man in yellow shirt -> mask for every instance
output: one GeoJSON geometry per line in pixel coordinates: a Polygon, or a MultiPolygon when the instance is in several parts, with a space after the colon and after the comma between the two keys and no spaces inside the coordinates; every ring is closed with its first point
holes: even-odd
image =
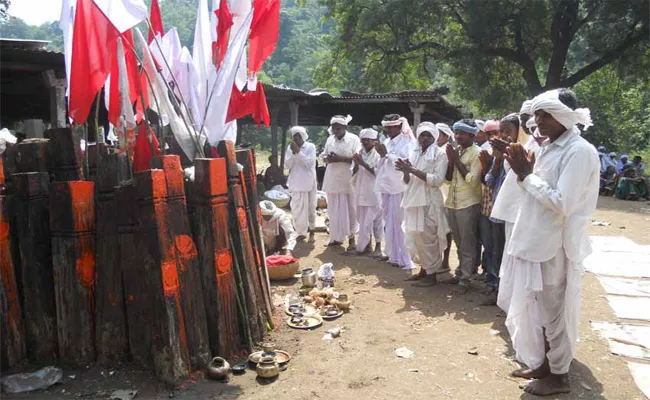
{"type": "Polygon", "coordinates": [[[449,192],[445,204],[448,220],[457,249],[459,264],[454,278],[446,281],[444,283],[458,284],[461,292],[466,292],[469,284],[469,279],[477,263],[478,225],[480,213],[481,194],[480,147],[473,142],[478,130],[473,121],[465,119],[457,122],[452,127],[458,147],[447,146],[446,151],[449,162],[446,179],[450,181],[449,192]]]}

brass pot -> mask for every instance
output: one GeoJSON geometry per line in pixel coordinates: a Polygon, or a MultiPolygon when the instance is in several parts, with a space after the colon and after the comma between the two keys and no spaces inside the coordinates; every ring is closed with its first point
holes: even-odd
{"type": "Polygon", "coordinates": [[[257,365],[256,370],[258,377],[268,379],[276,378],[279,375],[280,369],[278,365],[275,361],[274,357],[270,356],[264,356],[257,365]]]}
{"type": "Polygon", "coordinates": [[[351,304],[351,302],[346,294],[340,294],[338,299],[337,300],[337,307],[341,310],[345,312],[349,311],[351,304]]]}
{"type": "Polygon", "coordinates": [[[231,371],[230,365],[224,358],[218,357],[214,357],[209,363],[207,367],[207,374],[209,378],[216,380],[223,380],[227,379],[231,371]]]}

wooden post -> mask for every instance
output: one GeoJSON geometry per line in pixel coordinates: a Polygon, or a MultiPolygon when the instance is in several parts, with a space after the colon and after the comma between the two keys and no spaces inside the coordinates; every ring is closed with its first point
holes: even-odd
{"type": "Polygon", "coordinates": [[[82,157],[78,142],[74,137],[71,128],[58,128],[46,131],[46,137],[50,138],[49,149],[49,153],[51,160],[51,169],[54,181],[75,181],[84,179],[82,157]]]}
{"type": "Polygon", "coordinates": [[[226,159],[226,169],[228,177],[229,191],[230,221],[230,231],[233,237],[235,244],[233,251],[240,267],[244,270],[242,276],[244,287],[247,292],[246,299],[248,314],[247,318],[250,324],[253,340],[260,340],[266,334],[266,319],[262,313],[265,308],[264,293],[253,250],[251,238],[251,233],[248,228],[241,178],[237,166],[233,143],[229,141],[220,141],[218,145],[218,154],[226,159]]]}
{"type": "MultiPolygon", "coordinates": [[[[109,154],[105,144],[99,144],[96,189],[96,208],[97,222],[96,236],[97,240],[96,253],[95,336],[98,363],[105,365],[126,360],[128,352],[128,340],[122,271],[119,255],[118,216],[136,207],[135,200],[123,208],[118,208],[115,192],[119,184],[120,164],[125,163],[125,154],[113,153],[109,154]]],[[[96,152],[90,151],[91,155],[96,152]]]]}
{"type": "MultiPolygon", "coordinates": [[[[10,223],[8,211],[8,197],[0,194],[0,325],[0,335],[2,339],[0,345],[0,365],[4,368],[11,368],[24,358],[26,350],[22,317],[22,312],[15,272],[10,233],[10,223]]],[[[2,161],[0,157],[0,188],[4,183],[4,176],[2,170],[2,161]]]]}
{"type": "Polygon", "coordinates": [[[136,194],[139,207],[139,222],[145,246],[141,250],[146,261],[153,264],[149,276],[141,275],[141,279],[149,280],[153,292],[152,296],[154,321],[151,327],[152,339],[152,352],[154,368],[159,379],[170,384],[175,384],[188,377],[190,360],[180,291],[179,276],[175,258],[174,239],[168,226],[169,216],[169,209],[165,200],[167,196],[167,184],[163,170],[149,170],[135,174],[136,194]]]}
{"type": "Polygon", "coordinates": [[[271,107],[270,111],[271,123],[271,156],[275,158],[276,162],[278,161],[278,149],[277,151],[278,143],[278,134],[277,130],[279,125],[277,119],[279,112],[279,106],[275,105],[271,107]]]}
{"type": "Polygon", "coordinates": [[[15,173],[24,172],[48,172],[50,166],[49,147],[49,139],[26,139],[16,146],[17,150],[15,168],[15,173]]]}
{"type": "Polygon", "coordinates": [[[151,164],[153,168],[163,169],[167,187],[167,198],[168,216],[167,226],[173,239],[175,257],[178,271],[181,299],[192,369],[205,368],[211,359],[206,318],[206,313],[199,269],[199,258],[193,238],[187,212],[187,206],[184,188],[184,175],[180,162],[180,157],[176,155],[167,155],[163,156],[152,157],[151,164]]]}
{"type": "Polygon", "coordinates": [[[139,210],[137,204],[135,187],[132,183],[118,187],[115,193],[116,208],[121,211],[117,214],[118,263],[123,277],[124,293],[126,308],[128,338],[130,355],[135,362],[146,368],[153,369],[152,346],[152,338],[155,319],[154,312],[157,299],[154,288],[160,286],[153,284],[152,276],[156,267],[151,257],[145,257],[145,252],[146,245],[142,236],[139,224],[139,210]]]}
{"type": "Polygon", "coordinates": [[[66,79],[62,79],[56,78],[55,72],[52,70],[47,70],[43,72],[44,81],[50,92],[50,120],[53,126],[57,128],[61,128],[67,126],[66,115],[66,79]]]}
{"type": "Polygon", "coordinates": [[[25,329],[25,339],[28,356],[35,360],[52,360],[56,358],[58,346],[54,286],[52,264],[51,241],[49,219],[49,174],[45,172],[26,172],[13,175],[17,199],[16,208],[21,264],[20,280],[22,284],[23,306],[25,329]]]}
{"type": "Polygon", "coordinates": [[[282,133],[281,152],[280,169],[282,173],[283,175],[284,173],[284,165],[287,146],[286,140],[287,136],[287,133],[289,129],[289,126],[284,126],[280,129],[282,129],[282,133]]]}
{"type": "Polygon", "coordinates": [[[95,282],[95,218],[94,183],[87,181],[53,182],[50,195],[50,227],[52,234],[52,257],[56,303],[59,352],[61,360],[71,362],[79,366],[84,366],[95,360],[93,303],[95,282]]]}
{"type": "Polygon", "coordinates": [[[216,159],[195,159],[195,177],[193,197],[195,236],[200,259],[200,267],[211,351],[215,355],[230,358],[239,353],[245,342],[241,327],[241,317],[238,311],[236,286],[229,237],[228,187],[225,158],[216,159]]]}
{"type": "Polygon", "coordinates": [[[413,113],[414,117],[414,121],[413,123],[414,129],[417,129],[417,126],[420,124],[421,120],[421,115],[425,110],[426,105],[424,104],[420,104],[414,101],[408,104],[410,109],[413,113]]]}

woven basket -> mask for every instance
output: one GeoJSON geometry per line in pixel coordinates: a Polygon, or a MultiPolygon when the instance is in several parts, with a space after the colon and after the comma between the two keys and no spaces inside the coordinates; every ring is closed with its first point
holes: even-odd
{"type": "Polygon", "coordinates": [[[283,265],[271,266],[267,266],[268,276],[269,274],[269,279],[275,281],[280,280],[284,280],[292,278],[299,270],[299,262],[297,261],[287,264],[283,265]]]}

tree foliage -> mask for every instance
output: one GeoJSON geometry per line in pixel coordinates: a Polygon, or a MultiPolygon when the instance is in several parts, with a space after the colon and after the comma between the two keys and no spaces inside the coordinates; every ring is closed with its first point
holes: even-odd
{"type": "Polygon", "coordinates": [[[47,22],[38,26],[34,25],[27,25],[24,21],[19,18],[8,16],[6,19],[0,22],[0,37],[5,38],[22,39],[45,40],[52,41],[45,47],[51,51],[63,51],[63,41],[62,34],[57,22],[47,22]]]}

